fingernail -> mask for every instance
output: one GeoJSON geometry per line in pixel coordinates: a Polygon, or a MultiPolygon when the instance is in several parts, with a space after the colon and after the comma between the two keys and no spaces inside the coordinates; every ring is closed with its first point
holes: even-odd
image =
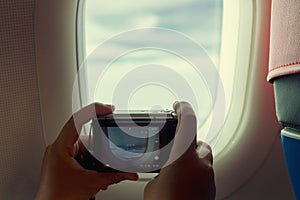
{"type": "Polygon", "coordinates": [[[211,152],[207,147],[201,146],[199,152],[198,150],[198,155],[201,159],[206,157],[207,155],[211,153],[211,152]]]}

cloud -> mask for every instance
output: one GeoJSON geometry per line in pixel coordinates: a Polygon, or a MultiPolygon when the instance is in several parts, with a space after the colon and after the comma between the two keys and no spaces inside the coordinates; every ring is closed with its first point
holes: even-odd
{"type": "Polygon", "coordinates": [[[219,23],[222,12],[222,0],[200,0],[194,1],[190,0],[182,1],[172,1],[172,5],[164,0],[156,4],[156,0],[147,2],[140,2],[142,1],[135,2],[132,0],[126,1],[122,1],[124,5],[132,3],[130,7],[126,6],[123,6],[121,11],[117,10],[120,8],[119,4],[114,1],[104,4],[109,8],[96,6],[102,2],[97,0],[98,1],[87,1],[87,6],[86,10],[87,16],[87,21],[93,21],[107,27],[113,28],[126,27],[130,29],[141,26],[150,26],[149,23],[154,21],[157,26],[168,28],[180,29],[185,28],[192,28],[198,25],[202,25],[206,28],[213,27],[214,25],[219,23]],[[100,9],[96,8],[100,7],[100,9]]]}
{"type": "MultiPolygon", "coordinates": [[[[204,48],[217,65],[218,64],[221,38],[221,30],[222,0],[175,0],[171,2],[154,0],[152,1],[142,1],[130,0],[118,2],[116,1],[107,2],[96,0],[86,0],[86,31],[85,31],[87,55],[91,53],[103,42],[120,33],[137,28],[146,27],[160,27],[172,29],[181,32],[192,39],[204,48]]],[[[171,35],[151,32],[143,37],[136,33],[131,40],[127,39],[117,41],[105,47],[105,50],[94,53],[93,62],[99,64],[103,63],[114,58],[117,53],[121,52],[125,49],[131,49],[135,46],[149,46],[159,43],[169,49],[179,49],[190,54],[197,52],[194,48],[186,44],[177,38],[169,37],[171,35]]],[[[126,63],[145,62],[149,60],[163,62],[164,57],[140,56],[133,56],[131,61],[126,61],[126,63]]],[[[191,55],[195,57],[199,55],[191,55]]]]}
{"type": "MultiPolygon", "coordinates": [[[[182,1],[178,0],[170,2],[154,0],[155,1],[138,1],[130,0],[119,2],[113,1],[109,2],[105,2],[97,0],[88,0],[86,3],[86,15],[86,33],[87,49],[88,54],[100,44],[113,36],[122,32],[137,28],[157,26],[176,30],[185,34],[193,39],[199,44],[203,46],[210,54],[216,54],[219,50],[220,44],[220,40],[222,1],[218,0],[192,0],[182,1]]],[[[154,36],[148,35],[151,41],[156,39],[168,44],[170,46],[179,46],[182,48],[187,48],[179,42],[175,41],[164,35],[154,36]]],[[[146,38],[141,38],[137,36],[134,41],[119,41],[120,43],[116,45],[120,48],[126,48],[134,42],[139,43],[150,40],[146,38]]]]}

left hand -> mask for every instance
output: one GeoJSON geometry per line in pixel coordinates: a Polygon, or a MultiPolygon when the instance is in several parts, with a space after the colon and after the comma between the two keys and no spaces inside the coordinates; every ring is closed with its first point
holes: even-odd
{"type": "MultiPolygon", "coordinates": [[[[46,150],[42,166],[42,172],[38,191],[35,200],[58,200],[62,199],[75,200],[86,200],[94,196],[100,190],[106,190],[109,185],[117,183],[124,180],[137,180],[138,178],[137,174],[133,173],[100,173],[96,171],[87,170],[81,167],[74,158],[76,153],[75,143],[78,141],[78,132],[75,125],[73,116],[64,126],[60,134],[53,144],[49,145],[46,150]]],[[[79,111],[76,115],[78,118],[77,124],[79,128],[94,117],[92,112],[96,112],[97,115],[103,115],[111,113],[113,109],[111,106],[102,104],[92,104],[79,111]]]]}

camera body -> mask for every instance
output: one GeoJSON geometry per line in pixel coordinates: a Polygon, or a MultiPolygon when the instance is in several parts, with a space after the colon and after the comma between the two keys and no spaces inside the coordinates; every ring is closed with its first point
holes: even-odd
{"type": "Polygon", "coordinates": [[[160,168],[167,162],[172,146],[178,121],[175,112],[171,110],[131,110],[127,111],[116,111],[110,115],[100,116],[96,119],[92,120],[91,128],[92,130],[92,151],[86,152],[86,154],[90,153],[92,155],[83,155],[87,158],[84,164],[86,168],[92,169],[103,172],[159,172],[160,168]]]}

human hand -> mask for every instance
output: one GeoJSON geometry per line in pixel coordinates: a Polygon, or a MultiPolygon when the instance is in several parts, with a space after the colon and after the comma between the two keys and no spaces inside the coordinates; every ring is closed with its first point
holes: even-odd
{"type": "Polygon", "coordinates": [[[76,124],[73,115],[71,118],[65,125],[54,143],[48,146],[45,153],[43,163],[39,187],[35,200],[58,200],[62,199],[75,200],[86,200],[92,197],[100,190],[106,190],[109,185],[117,183],[124,180],[137,180],[138,178],[137,174],[133,173],[101,173],[82,168],[74,158],[76,155],[76,144],[79,135],[77,130],[80,130],[83,124],[95,117],[94,114],[103,115],[111,113],[113,109],[112,106],[100,104],[91,104],[76,113],[76,124]]]}
{"type": "Polygon", "coordinates": [[[214,173],[212,165],[213,159],[211,149],[208,145],[202,142],[198,143],[198,148],[196,144],[196,138],[197,128],[195,115],[190,105],[186,102],[174,103],[174,108],[178,116],[178,124],[174,141],[170,156],[170,161],[175,161],[164,168],[162,168],[158,176],[147,184],[144,193],[144,200],[154,200],[158,199],[167,200],[180,200],[184,199],[195,200],[211,200],[215,198],[216,189],[214,179],[214,173]],[[181,155],[182,148],[186,151],[181,155]],[[192,144],[190,141],[191,138],[194,138],[192,144]],[[188,145],[185,148],[184,145],[188,145]]]}

